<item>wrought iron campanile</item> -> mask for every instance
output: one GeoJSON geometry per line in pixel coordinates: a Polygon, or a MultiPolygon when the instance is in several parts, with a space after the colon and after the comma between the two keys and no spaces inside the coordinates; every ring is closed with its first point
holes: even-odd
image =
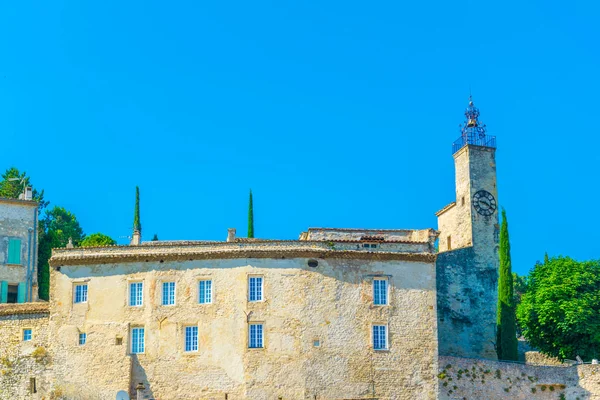
{"type": "Polygon", "coordinates": [[[485,124],[480,124],[479,119],[480,111],[474,104],[471,95],[469,98],[469,103],[465,111],[466,122],[460,125],[461,136],[453,143],[452,150],[453,154],[455,153],[463,147],[467,145],[496,148],[496,137],[487,134],[487,129],[485,124]]]}

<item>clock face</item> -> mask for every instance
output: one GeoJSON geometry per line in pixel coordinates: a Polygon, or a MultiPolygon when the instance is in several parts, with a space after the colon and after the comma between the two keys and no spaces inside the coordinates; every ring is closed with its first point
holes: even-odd
{"type": "Polygon", "coordinates": [[[495,212],[496,208],[496,201],[492,194],[484,190],[480,190],[474,194],[473,199],[473,204],[476,211],[480,214],[486,216],[490,216],[495,212]]]}

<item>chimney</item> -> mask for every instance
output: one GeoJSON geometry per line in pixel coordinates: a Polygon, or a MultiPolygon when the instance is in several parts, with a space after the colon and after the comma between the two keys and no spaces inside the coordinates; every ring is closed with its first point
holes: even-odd
{"type": "Polygon", "coordinates": [[[130,243],[130,245],[135,246],[141,245],[141,234],[139,230],[134,230],[132,239],[130,243]]]}
{"type": "Polygon", "coordinates": [[[235,240],[236,232],[236,228],[228,228],[228,231],[227,242],[234,242],[235,240]]]}
{"type": "Polygon", "coordinates": [[[28,186],[24,189],[24,200],[31,201],[33,198],[32,191],[32,187],[28,186]]]}
{"type": "Polygon", "coordinates": [[[66,248],[70,248],[68,249],[74,248],[74,245],[71,237],[69,237],[68,242],[66,246],[66,248]]]}

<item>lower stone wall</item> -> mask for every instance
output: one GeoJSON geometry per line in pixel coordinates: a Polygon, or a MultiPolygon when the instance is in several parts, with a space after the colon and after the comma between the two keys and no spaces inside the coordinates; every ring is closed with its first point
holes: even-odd
{"type": "Polygon", "coordinates": [[[438,399],[505,399],[518,400],[575,400],[600,399],[600,365],[552,366],[537,366],[494,361],[451,357],[440,357],[438,381],[439,385],[438,399]]]}
{"type": "Polygon", "coordinates": [[[11,305],[0,306],[0,400],[31,399],[43,399],[44,395],[50,392],[51,382],[49,370],[53,361],[48,346],[48,317],[47,306],[37,310],[29,305],[11,305]],[[23,329],[31,329],[31,340],[23,341],[23,329]],[[17,314],[5,314],[13,311],[17,314]]]}

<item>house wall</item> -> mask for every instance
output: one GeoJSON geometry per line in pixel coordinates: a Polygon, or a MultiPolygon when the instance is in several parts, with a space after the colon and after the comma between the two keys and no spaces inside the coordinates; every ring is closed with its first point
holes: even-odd
{"type": "Polygon", "coordinates": [[[63,266],[52,272],[51,287],[52,308],[51,333],[58,341],[56,349],[69,356],[60,359],[65,373],[56,378],[66,385],[78,386],[86,382],[107,398],[119,389],[133,391],[134,386],[143,382],[147,398],[208,399],[260,399],[286,398],[298,399],[365,398],[374,395],[382,399],[432,399],[436,397],[437,341],[434,263],[427,262],[320,259],[317,268],[308,267],[306,258],[288,259],[222,259],[189,261],[141,262],[95,265],[63,266]],[[374,307],[372,300],[372,280],[375,275],[388,276],[390,281],[390,305],[374,307]],[[252,303],[247,301],[247,281],[250,274],[263,274],[265,302],[252,303]],[[389,351],[374,351],[371,347],[371,328],[374,323],[388,324],[389,351]],[[265,345],[263,349],[248,349],[248,322],[264,322],[265,345]],[[132,326],[145,326],[146,350],[144,354],[130,355],[130,331],[132,326]],[[128,307],[128,283],[137,280],[144,281],[144,307],[128,307]],[[184,328],[187,324],[199,327],[199,352],[192,354],[184,353],[184,328]],[[213,304],[198,304],[198,280],[210,278],[213,282],[213,304]],[[161,306],[162,281],[176,281],[176,306],[161,306]],[[89,297],[86,304],[72,304],[73,284],[87,281],[89,297]],[[82,349],[77,346],[78,332],[88,333],[88,342],[82,349]],[[131,379],[127,382],[122,378],[131,367],[131,379]],[[123,345],[115,345],[118,337],[123,339],[123,345]],[[320,347],[314,347],[314,340],[320,340],[320,347]],[[102,368],[90,368],[101,363],[102,368]]]}
{"type": "MultiPolygon", "coordinates": [[[[50,392],[50,384],[48,370],[52,363],[52,359],[49,353],[48,328],[48,311],[41,311],[31,314],[27,313],[23,314],[18,309],[9,315],[0,315],[0,400],[31,399],[41,399],[44,394],[50,392]],[[23,341],[23,329],[32,329],[32,337],[30,341],[23,341]],[[31,393],[31,378],[35,379],[37,393],[31,393]]],[[[2,305],[0,311],[5,311],[6,307],[10,307],[14,305],[2,305]]]]}

